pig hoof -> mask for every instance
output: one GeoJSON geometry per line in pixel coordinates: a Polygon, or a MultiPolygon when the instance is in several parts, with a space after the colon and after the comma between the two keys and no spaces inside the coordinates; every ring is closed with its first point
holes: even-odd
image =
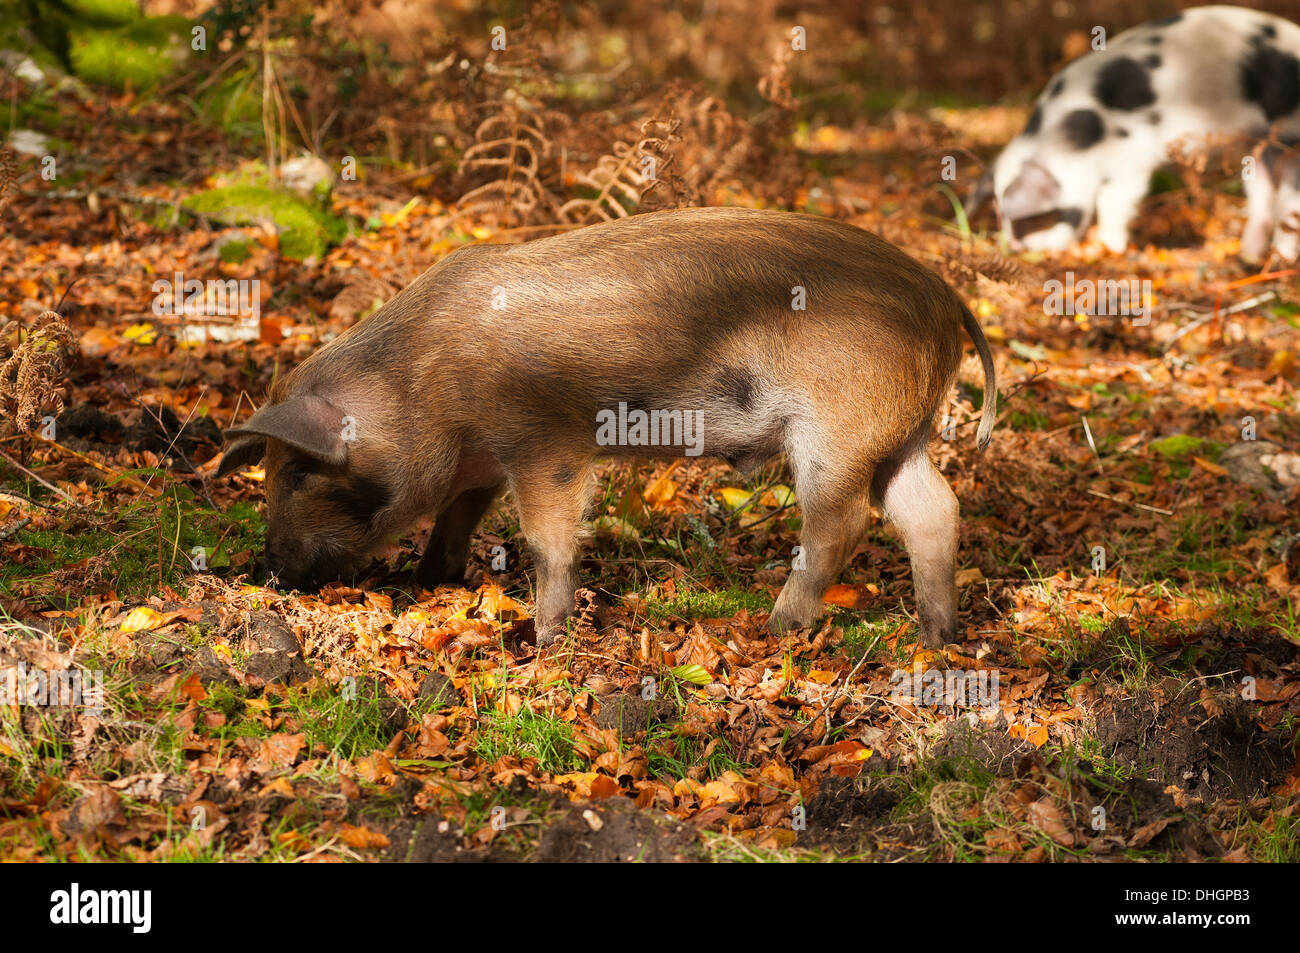
{"type": "Polygon", "coordinates": [[[545,626],[539,626],[536,628],[537,638],[537,647],[539,651],[552,645],[558,642],[564,634],[564,629],[561,625],[552,624],[545,626]]]}
{"type": "Polygon", "coordinates": [[[773,613],[769,618],[767,624],[768,631],[776,635],[781,635],[802,629],[810,628],[810,624],[773,613]]]}
{"type": "Polygon", "coordinates": [[[932,632],[922,632],[918,641],[918,646],[923,649],[930,650],[940,650],[947,644],[955,642],[955,634],[951,633],[946,634],[939,632],[930,631],[932,632]]]}

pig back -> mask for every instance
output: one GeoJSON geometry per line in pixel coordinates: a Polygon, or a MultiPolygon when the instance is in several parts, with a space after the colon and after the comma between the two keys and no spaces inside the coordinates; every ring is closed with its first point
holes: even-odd
{"type": "Polygon", "coordinates": [[[777,414],[776,399],[821,405],[872,404],[879,428],[910,430],[933,411],[960,357],[960,303],[947,284],[892,245],[858,228],[812,215],[710,207],[644,214],[514,246],[473,246],[446,258],[336,344],[361,361],[380,350],[400,359],[414,399],[437,400],[444,421],[517,444],[537,432],[590,434],[596,413],[626,403],[633,408],[705,408],[743,430],[745,417],[777,414]]]}

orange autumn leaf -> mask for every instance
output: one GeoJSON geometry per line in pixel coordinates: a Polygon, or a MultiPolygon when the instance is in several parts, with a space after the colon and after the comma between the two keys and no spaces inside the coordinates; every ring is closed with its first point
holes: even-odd
{"type": "Polygon", "coordinates": [[[830,587],[823,596],[823,603],[851,609],[860,609],[868,607],[880,590],[873,584],[859,585],[837,584],[830,587]]]}
{"type": "Polygon", "coordinates": [[[205,700],[208,696],[197,674],[192,674],[180,685],[180,692],[193,701],[198,702],[205,700]]]}
{"type": "Polygon", "coordinates": [[[356,826],[345,822],[341,824],[338,831],[340,839],[350,846],[358,849],[377,848],[386,848],[390,845],[390,841],[384,834],[363,826],[356,826]]]}

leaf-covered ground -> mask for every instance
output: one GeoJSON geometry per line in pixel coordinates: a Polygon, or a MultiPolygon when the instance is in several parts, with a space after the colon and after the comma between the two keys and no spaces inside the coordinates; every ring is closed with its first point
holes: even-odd
{"type": "MultiPolygon", "coordinates": [[[[0,221],[0,316],[24,323],[55,308],[79,340],[52,440],[17,432],[0,445],[0,669],[103,672],[103,709],[0,706],[0,854],[12,859],[254,860],[986,860],[1299,860],[1300,596],[1300,295],[1293,270],[1254,275],[1237,262],[1242,200],[1227,176],[1208,171],[1148,202],[1135,249],[1120,259],[1087,245],[1067,255],[1006,257],[993,237],[955,230],[940,163],[955,142],[986,157],[1025,120],[1027,109],[911,105],[857,120],[792,125],[783,156],[787,207],[834,215],[886,236],[953,281],[979,316],[996,354],[1003,400],[991,448],[973,448],[983,378],[969,356],[951,400],[954,431],[933,450],[962,503],[960,645],[918,653],[906,555],[887,527],[877,524],[827,598],[831,614],[818,630],[778,640],[762,627],[798,542],[799,508],[779,463],[746,483],[723,464],[609,465],[599,473],[577,615],[565,640],[539,656],[530,619],[532,567],[508,497],[476,533],[466,586],[417,591],[411,578],[427,523],[353,580],[309,594],[264,589],[253,570],[261,539],[259,471],[216,482],[220,432],[262,400],[270,382],[450,251],[468,242],[525,240],[530,226],[457,211],[449,173],[400,163],[336,185],[328,211],[347,231],[304,259],[284,253],[284,226],[184,214],[184,199],[256,174],[258,146],[188,120],[164,97],[64,90],[39,97],[77,171],[75,181],[42,182],[30,161],[0,221]],[[177,274],[259,280],[264,295],[257,341],[180,345],[180,324],[153,311],[153,281],[177,274]],[[1050,314],[1043,285],[1070,272],[1090,280],[1150,280],[1149,320],[1050,314]]],[[[725,165],[691,180],[706,204],[771,204],[775,198],[725,165]]]]}

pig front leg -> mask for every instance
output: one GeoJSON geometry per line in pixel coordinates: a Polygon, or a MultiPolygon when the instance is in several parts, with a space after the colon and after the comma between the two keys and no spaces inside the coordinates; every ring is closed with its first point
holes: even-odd
{"type": "Polygon", "coordinates": [[[416,580],[423,587],[431,590],[441,584],[458,584],[463,581],[467,563],[471,535],[484,514],[501,490],[500,486],[470,489],[461,493],[438,514],[433,531],[416,571],[416,580]]]}
{"type": "Polygon", "coordinates": [[[1126,173],[1101,186],[1096,198],[1097,228],[1097,238],[1106,249],[1115,253],[1124,253],[1129,243],[1129,225],[1136,216],[1141,202],[1149,190],[1151,170],[1144,171],[1139,169],[1130,174],[1126,173]]]}
{"type": "Polygon", "coordinates": [[[797,561],[780,593],[768,622],[769,629],[776,633],[812,626],[824,611],[823,596],[848,561],[865,532],[870,518],[870,508],[867,493],[862,491],[840,500],[826,499],[815,493],[802,501],[803,527],[800,537],[801,559],[797,561]]]}
{"type": "Polygon", "coordinates": [[[533,557],[537,574],[535,624],[539,649],[555,641],[563,634],[565,619],[572,613],[577,586],[578,534],[585,507],[590,461],[557,460],[552,459],[513,473],[510,481],[518,505],[522,529],[533,557]]]}
{"type": "Polygon", "coordinates": [[[1264,145],[1260,145],[1253,152],[1249,175],[1242,174],[1247,201],[1247,218],[1242,235],[1240,256],[1246,264],[1261,265],[1267,256],[1274,238],[1276,221],[1275,216],[1278,192],[1269,161],[1270,155],[1264,145]]]}

